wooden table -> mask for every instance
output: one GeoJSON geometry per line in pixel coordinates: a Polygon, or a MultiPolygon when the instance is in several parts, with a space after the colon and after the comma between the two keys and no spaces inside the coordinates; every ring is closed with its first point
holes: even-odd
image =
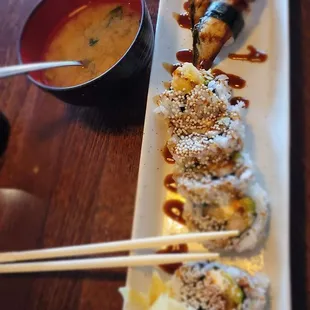
{"type": "MultiPolygon", "coordinates": [[[[0,209],[0,250],[19,250],[29,248],[58,246],[130,238],[142,135],[147,79],[146,71],[138,102],[129,97],[122,122],[127,126],[111,126],[111,115],[99,114],[92,109],[69,107],[31,85],[24,77],[2,80],[0,84],[0,108],[7,116],[13,128],[4,163],[0,172],[0,188],[14,188],[25,191],[20,196],[13,192],[7,193],[11,200],[0,209]]],[[[310,172],[306,161],[310,158],[310,76],[310,32],[310,0],[292,0],[291,13],[292,23],[292,138],[292,258],[294,305],[293,309],[306,309],[306,295],[310,296],[310,280],[306,289],[306,280],[310,275],[310,228],[306,229],[306,203],[310,198],[310,185],[305,192],[304,181],[310,172]]],[[[7,310],[37,309],[74,310],[112,310],[120,309],[122,301],[116,289],[124,284],[126,272],[122,270],[115,272],[83,272],[28,276],[0,276],[0,308],[7,310]]],[[[0,65],[16,64],[16,45],[21,27],[26,17],[38,0],[12,0],[0,2],[0,65]]],[[[147,0],[154,24],[156,20],[158,0],[147,0]]]]}

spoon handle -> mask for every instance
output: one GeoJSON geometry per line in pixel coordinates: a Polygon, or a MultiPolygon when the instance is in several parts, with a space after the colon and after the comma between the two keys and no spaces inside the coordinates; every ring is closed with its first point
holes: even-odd
{"type": "Polygon", "coordinates": [[[3,78],[16,75],[27,73],[29,72],[42,70],[60,67],[71,66],[81,66],[82,64],[81,62],[75,61],[59,61],[55,62],[47,62],[28,64],[17,65],[4,67],[0,68],[0,78],[3,78]]]}

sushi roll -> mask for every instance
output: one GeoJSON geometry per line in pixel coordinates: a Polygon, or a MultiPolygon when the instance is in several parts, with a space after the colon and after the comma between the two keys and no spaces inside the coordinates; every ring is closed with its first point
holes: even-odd
{"type": "Polygon", "coordinates": [[[166,145],[175,162],[173,176],[177,190],[186,200],[183,215],[185,223],[190,231],[198,232],[236,230],[240,231],[240,235],[234,238],[209,242],[204,245],[213,250],[242,252],[251,250],[262,240],[265,235],[269,213],[266,194],[254,180],[252,164],[248,154],[243,151],[245,134],[243,101],[233,106],[229,101],[232,93],[227,81],[227,76],[223,74],[215,78],[210,72],[203,69],[198,70],[191,64],[185,63],[174,72],[170,89],[166,91],[161,95],[157,112],[167,121],[169,137],[166,145]]]}
{"type": "Polygon", "coordinates": [[[245,195],[253,178],[252,166],[250,161],[248,158],[248,162],[245,162],[237,167],[232,173],[218,177],[208,173],[208,170],[198,171],[188,169],[188,172],[179,173],[175,173],[173,177],[175,181],[178,192],[185,197],[188,202],[196,204],[227,205],[232,200],[245,195]]]}
{"type": "MultiPolygon", "coordinates": [[[[227,1],[213,1],[206,11],[204,15],[194,27],[193,30],[193,41],[194,63],[195,66],[200,68],[209,69],[211,66],[215,58],[226,43],[232,38],[237,38],[239,34],[244,27],[244,19],[242,14],[242,10],[239,9],[239,1],[225,0],[227,1]]],[[[195,18],[195,14],[189,14],[192,16],[195,18]]],[[[191,22],[195,23],[196,20],[191,22]]]]}
{"type": "Polygon", "coordinates": [[[269,283],[269,279],[262,275],[252,276],[240,269],[235,267],[229,266],[214,262],[201,262],[197,263],[189,263],[182,266],[176,271],[171,281],[171,286],[176,300],[183,302],[189,309],[212,310],[262,310],[266,308],[269,283]]]}
{"type": "Polygon", "coordinates": [[[190,231],[197,232],[218,231],[237,230],[241,233],[239,236],[224,240],[210,241],[204,244],[208,249],[226,252],[235,251],[240,253],[246,251],[252,250],[265,238],[267,231],[267,226],[269,215],[268,201],[265,193],[257,183],[250,186],[246,194],[238,199],[232,199],[227,205],[215,205],[186,203],[184,209],[183,216],[190,231]]]}

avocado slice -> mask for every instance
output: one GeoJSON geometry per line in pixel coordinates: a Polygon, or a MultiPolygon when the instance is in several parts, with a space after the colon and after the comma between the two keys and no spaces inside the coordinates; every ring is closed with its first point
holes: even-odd
{"type": "Polygon", "coordinates": [[[232,155],[232,159],[235,163],[236,162],[240,159],[241,159],[242,156],[240,152],[236,152],[232,155]]]}
{"type": "Polygon", "coordinates": [[[255,203],[253,199],[249,197],[245,197],[239,200],[240,205],[244,207],[245,210],[251,213],[255,213],[256,211],[256,207],[255,203]]]}
{"type": "Polygon", "coordinates": [[[223,277],[227,280],[229,284],[225,292],[226,295],[228,299],[229,306],[231,306],[231,309],[235,309],[237,305],[237,307],[242,304],[243,301],[245,296],[243,291],[239,286],[228,273],[224,272],[222,272],[223,277]]]}

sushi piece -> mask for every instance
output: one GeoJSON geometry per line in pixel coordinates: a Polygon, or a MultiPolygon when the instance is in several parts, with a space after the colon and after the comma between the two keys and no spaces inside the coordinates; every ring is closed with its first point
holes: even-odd
{"type": "Polygon", "coordinates": [[[203,134],[192,134],[185,136],[178,137],[177,135],[172,136],[167,142],[167,146],[174,159],[177,164],[187,167],[194,165],[204,165],[204,166],[227,163],[233,154],[242,150],[243,148],[243,137],[239,130],[230,130],[225,133],[217,135],[210,135],[209,133],[203,134]]]}
{"type": "Polygon", "coordinates": [[[197,263],[189,263],[184,265],[177,270],[171,280],[171,286],[177,300],[182,302],[188,307],[195,309],[208,310],[262,310],[266,308],[269,285],[269,279],[263,275],[258,275],[252,276],[240,269],[235,267],[229,266],[214,262],[201,262],[197,263]]]}
{"type": "Polygon", "coordinates": [[[231,95],[231,90],[227,82],[227,78],[224,74],[215,78],[211,73],[204,70],[197,70],[192,64],[186,63],[174,72],[170,90],[165,91],[160,97],[159,101],[159,105],[155,112],[161,115],[167,120],[169,129],[169,134],[172,135],[167,144],[170,151],[177,163],[189,165],[193,163],[198,163],[202,165],[206,163],[210,164],[213,158],[218,163],[222,160],[227,160],[233,153],[241,150],[243,146],[242,141],[244,137],[244,126],[242,120],[242,104],[231,106],[229,102],[231,95]]]}
{"type": "Polygon", "coordinates": [[[250,159],[248,154],[243,152],[235,152],[226,160],[218,163],[214,163],[210,162],[205,165],[202,165],[198,163],[194,163],[191,165],[175,165],[174,170],[174,177],[179,177],[183,174],[190,172],[196,173],[200,174],[207,173],[215,179],[218,178],[222,178],[228,175],[234,175],[241,172],[241,168],[245,168],[252,169],[252,163],[250,159]]]}
{"type": "Polygon", "coordinates": [[[171,87],[160,95],[157,101],[158,106],[155,111],[170,122],[169,127],[176,126],[183,120],[184,125],[192,126],[192,122],[207,122],[212,125],[217,118],[231,115],[235,119],[243,117],[243,110],[244,104],[232,105],[229,102],[232,96],[232,90],[228,83],[228,77],[224,74],[214,76],[211,71],[199,70],[190,63],[185,63],[174,71],[172,76],[171,87]]]}
{"type": "MultiPolygon", "coordinates": [[[[214,90],[205,85],[197,85],[189,94],[181,94],[171,89],[164,92],[160,97],[158,110],[164,117],[168,123],[170,134],[185,135],[193,133],[204,133],[208,131],[215,133],[216,132],[221,132],[230,126],[230,121],[240,122],[243,116],[243,111],[234,106],[231,106],[226,97],[223,101],[216,95],[214,90]]],[[[213,86],[217,88],[218,84],[213,86]]]]}
{"type": "Polygon", "coordinates": [[[248,159],[241,164],[235,164],[236,169],[232,173],[219,177],[213,175],[207,172],[208,170],[196,171],[192,169],[187,169],[187,171],[180,173],[174,173],[173,177],[176,183],[177,190],[181,195],[185,197],[188,202],[196,204],[227,205],[232,200],[236,200],[240,197],[245,196],[250,184],[253,179],[252,164],[247,154],[243,155],[248,159]]]}
{"type": "Polygon", "coordinates": [[[227,0],[225,1],[213,1],[202,18],[200,20],[193,28],[193,43],[194,65],[199,68],[209,69],[211,66],[215,58],[228,40],[232,38],[237,38],[239,34],[244,27],[244,21],[242,13],[235,5],[236,1],[231,1],[227,0]]]}
{"type": "MultiPolygon", "coordinates": [[[[183,95],[173,90],[166,91],[160,98],[160,105],[165,111],[166,118],[168,121],[168,125],[172,134],[175,133],[179,135],[189,134],[194,132],[198,133],[202,133],[207,131],[214,127],[219,118],[229,117],[227,109],[227,104],[222,101],[205,85],[197,85],[189,94],[183,95]]],[[[241,118],[236,115],[233,115],[234,118],[241,118]]]]}
{"type": "Polygon", "coordinates": [[[252,250],[265,238],[267,231],[267,225],[269,217],[269,212],[267,196],[258,184],[255,184],[250,186],[245,196],[231,200],[229,204],[225,205],[192,204],[188,202],[184,208],[183,216],[190,231],[200,232],[215,231],[239,230],[240,236],[224,240],[211,241],[204,244],[208,249],[226,252],[233,251],[240,253],[246,251],[252,250]]]}
{"type": "Polygon", "coordinates": [[[162,116],[168,123],[170,134],[186,135],[192,133],[203,133],[207,131],[218,131],[229,126],[230,121],[240,121],[243,116],[244,110],[243,108],[244,104],[232,105],[229,102],[232,96],[232,90],[228,85],[228,78],[225,74],[214,77],[210,71],[199,70],[189,63],[185,63],[174,71],[170,89],[165,91],[159,96],[158,105],[155,112],[162,116]]]}
{"type": "Polygon", "coordinates": [[[245,271],[235,267],[213,262],[205,261],[185,264],[178,268],[170,280],[165,283],[156,271],[153,272],[151,283],[147,294],[141,292],[129,287],[124,287],[119,289],[124,301],[125,309],[146,310],[262,310],[266,309],[269,286],[269,279],[263,274],[250,275],[245,271]]]}

